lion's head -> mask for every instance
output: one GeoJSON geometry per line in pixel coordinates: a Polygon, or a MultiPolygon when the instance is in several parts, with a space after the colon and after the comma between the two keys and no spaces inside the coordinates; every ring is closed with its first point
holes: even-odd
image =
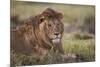
{"type": "Polygon", "coordinates": [[[49,39],[53,44],[57,44],[61,42],[61,40],[64,29],[63,27],[64,27],[62,22],[62,18],[63,18],[62,14],[57,12],[52,9],[49,8],[47,9],[41,14],[39,28],[40,30],[43,34],[41,36],[45,35],[45,37],[49,39]],[[43,33],[44,32],[46,33],[43,33]]]}

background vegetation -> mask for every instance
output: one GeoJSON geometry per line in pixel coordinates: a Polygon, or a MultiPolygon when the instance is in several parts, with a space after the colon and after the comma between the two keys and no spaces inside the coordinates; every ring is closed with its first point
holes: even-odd
{"type": "Polygon", "coordinates": [[[17,54],[13,51],[11,51],[11,64],[12,66],[19,65],[29,65],[46,64],[62,63],[75,62],[83,62],[83,61],[87,62],[91,61],[95,61],[95,6],[89,5],[75,5],[59,4],[44,3],[28,2],[17,2],[19,1],[15,2],[16,1],[12,2],[11,0],[11,16],[15,16],[15,19],[13,20],[11,20],[11,28],[17,26],[15,25],[19,23],[18,21],[24,20],[25,19],[29,17],[30,16],[34,16],[41,13],[43,11],[47,8],[48,8],[48,7],[56,10],[62,13],[63,13],[64,17],[63,16],[64,30],[65,30],[64,33],[63,39],[62,41],[64,50],[66,54],[70,53],[73,54],[77,54],[81,56],[82,61],[66,60],[62,60],[62,59],[57,53],[53,53],[52,51],[43,59],[45,60],[39,61],[37,60],[39,59],[32,57],[34,56],[26,56],[21,54],[17,54]]]}

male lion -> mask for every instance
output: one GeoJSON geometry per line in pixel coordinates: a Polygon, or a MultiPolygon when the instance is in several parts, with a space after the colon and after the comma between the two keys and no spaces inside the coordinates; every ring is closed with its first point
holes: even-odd
{"type": "Polygon", "coordinates": [[[28,55],[32,55],[33,53],[37,55],[44,55],[50,50],[53,48],[54,51],[58,51],[58,52],[63,54],[64,53],[63,50],[61,42],[62,37],[64,29],[64,28],[63,24],[61,20],[63,17],[61,13],[57,12],[54,10],[50,8],[47,8],[44,12],[34,17],[31,17],[25,20],[24,23],[19,26],[16,27],[16,29],[11,30],[11,50],[12,48],[15,52],[22,53],[28,55]]]}

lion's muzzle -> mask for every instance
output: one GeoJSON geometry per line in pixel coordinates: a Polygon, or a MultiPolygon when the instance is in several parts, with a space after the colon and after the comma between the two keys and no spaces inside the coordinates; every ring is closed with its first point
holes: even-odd
{"type": "Polygon", "coordinates": [[[52,41],[55,45],[56,44],[61,42],[61,34],[55,34],[56,35],[53,35],[52,41]]]}

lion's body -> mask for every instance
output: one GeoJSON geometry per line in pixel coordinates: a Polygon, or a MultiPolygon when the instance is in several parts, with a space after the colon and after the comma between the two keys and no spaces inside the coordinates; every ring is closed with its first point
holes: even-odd
{"type": "Polygon", "coordinates": [[[52,48],[54,48],[54,50],[58,50],[59,52],[63,53],[63,51],[61,41],[63,33],[63,24],[60,19],[61,19],[61,16],[57,15],[60,14],[55,11],[49,8],[46,10],[41,14],[34,17],[29,18],[25,20],[23,24],[17,27],[15,28],[17,29],[11,30],[11,49],[14,49],[16,52],[21,53],[28,55],[30,55],[34,53],[37,55],[44,55],[52,48]],[[55,32],[59,33],[58,34],[57,36],[60,36],[58,37],[60,38],[56,37],[55,32]],[[57,38],[54,38],[55,37],[57,38]]]}

